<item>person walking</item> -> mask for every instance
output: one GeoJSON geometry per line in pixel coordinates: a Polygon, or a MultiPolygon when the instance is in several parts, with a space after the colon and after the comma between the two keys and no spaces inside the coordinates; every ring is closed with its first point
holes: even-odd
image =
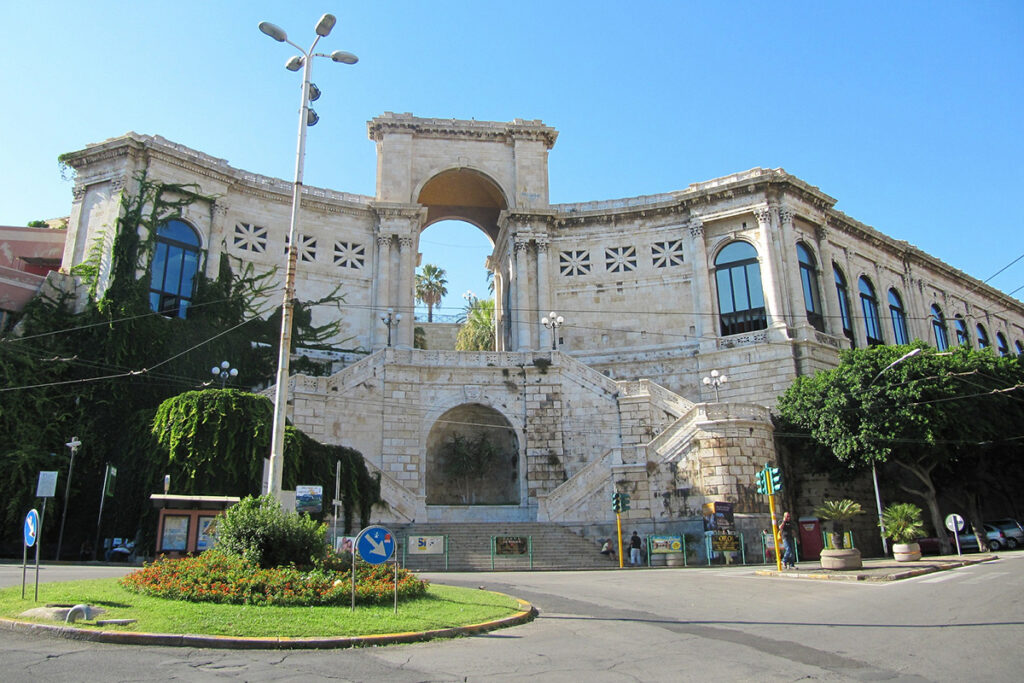
{"type": "Polygon", "coordinates": [[[631,566],[641,566],[641,552],[642,542],[636,530],[632,534],[630,541],[630,562],[631,566]]]}
{"type": "Polygon", "coordinates": [[[784,550],[782,558],[782,563],[784,568],[789,568],[796,569],[795,540],[794,536],[795,528],[790,514],[788,511],[784,513],[782,521],[779,526],[779,531],[783,544],[784,550]]]}

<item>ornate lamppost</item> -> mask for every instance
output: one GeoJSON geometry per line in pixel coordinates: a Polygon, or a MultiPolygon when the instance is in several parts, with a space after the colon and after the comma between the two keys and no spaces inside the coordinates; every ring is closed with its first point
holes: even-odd
{"type": "Polygon", "coordinates": [[[727,383],[728,379],[726,375],[722,374],[716,369],[710,372],[710,376],[705,376],[702,381],[705,386],[713,387],[715,392],[715,401],[720,403],[719,394],[719,387],[724,384],[727,383]]]}
{"type": "Polygon", "coordinates": [[[557,350],[558,334],[558,330],[564,323],[564,317],[555,313],[557,312],[551,311],[548,316],[543,317],[541,322],[545,327],[551,331],[552,339],[552,350],[557,350]]]}

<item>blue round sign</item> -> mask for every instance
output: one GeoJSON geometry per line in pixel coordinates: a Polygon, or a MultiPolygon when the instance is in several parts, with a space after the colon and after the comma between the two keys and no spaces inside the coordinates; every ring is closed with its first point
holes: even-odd
{"type": "Polygon", "coordinates": [[[31,509],[27,515],[24,522],[24,542],[27,547],[33,547],[38,537],[39,531],[39,517],[38,513],[35,509],[31,509]]]}
{"type": "Polygon", "coordinates": [[[395,550],[395,542],[394,535],[386,528],[379,526],[371,526],[364,529],[356,539],[356,548],[360,557],[366,562],[374,565],[386,562],[393,554],[395,550]]]}

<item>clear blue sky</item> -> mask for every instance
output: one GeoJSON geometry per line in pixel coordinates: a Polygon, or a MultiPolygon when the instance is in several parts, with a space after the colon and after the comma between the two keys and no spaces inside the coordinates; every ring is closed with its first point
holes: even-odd
{"type": "MultiPolygon", "coordinates": [[[[1023,253],[1024,139],[1024,2],[680,2],[365,0],[361,2],[192,1],[6,2],[0,51],[4,105],[0,109],[0,224],[23,225],[29,220],[67,215],[72,185],[60,178],[56,156],[131,130],[159,135],[224,159],[238,168],[288,179],[293,172],[299,76],[282,69],[292,50],[257,32],[261,19],[280,25],[299,44],[308,45],[321,12],[334,12],[339,23],[320,47],[353,51],[362,61],[351,67],[319,60],[313,77],[325,94],[316,106],[322,121],[310,132],[306,183],[370,196],[374,193],[375,151],[364,122],[388,110],[421,116],[506,121],[517,117],[542,120],[561,132],[550,158],[551,201],[572,202],[658,193],[753,167],[781,167],[837,198],[840,210],[984,280],[1023,253]]],[[[441,264],[451,275],[444,313],[458,312],[465,289],[485,294],[482,261],[486,240],[467,227],[452,236],[432,227],[423,236],[424,261],[441,264]],[[467,275],[452,254],[469,265],[467,275]]],[[[1024,259],[990,281],[1006,293],[1024,286],[1024,259]]]]}

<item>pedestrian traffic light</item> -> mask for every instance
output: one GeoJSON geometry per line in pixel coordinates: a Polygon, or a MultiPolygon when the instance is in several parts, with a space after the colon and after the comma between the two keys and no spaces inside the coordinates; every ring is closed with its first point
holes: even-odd
{"type": "Polygon", "coordinates": [[[613,492],[612,497],[612,508],[613,512],[618,513],[622,512],[622,505],[621,494],[618,492],[613,492]]]}
{"type": "Polygon", "coordinates": [[[626,511],[630,510],[630,494],[626,493],[620,493],[620,508],[622,511],[626,511]]]}
{"type": "Polygon", "coordinates": [[[781,477],[779,467],[768,467],[771,486],[771,493],[773,493],[781,490],[781,477]]]}

